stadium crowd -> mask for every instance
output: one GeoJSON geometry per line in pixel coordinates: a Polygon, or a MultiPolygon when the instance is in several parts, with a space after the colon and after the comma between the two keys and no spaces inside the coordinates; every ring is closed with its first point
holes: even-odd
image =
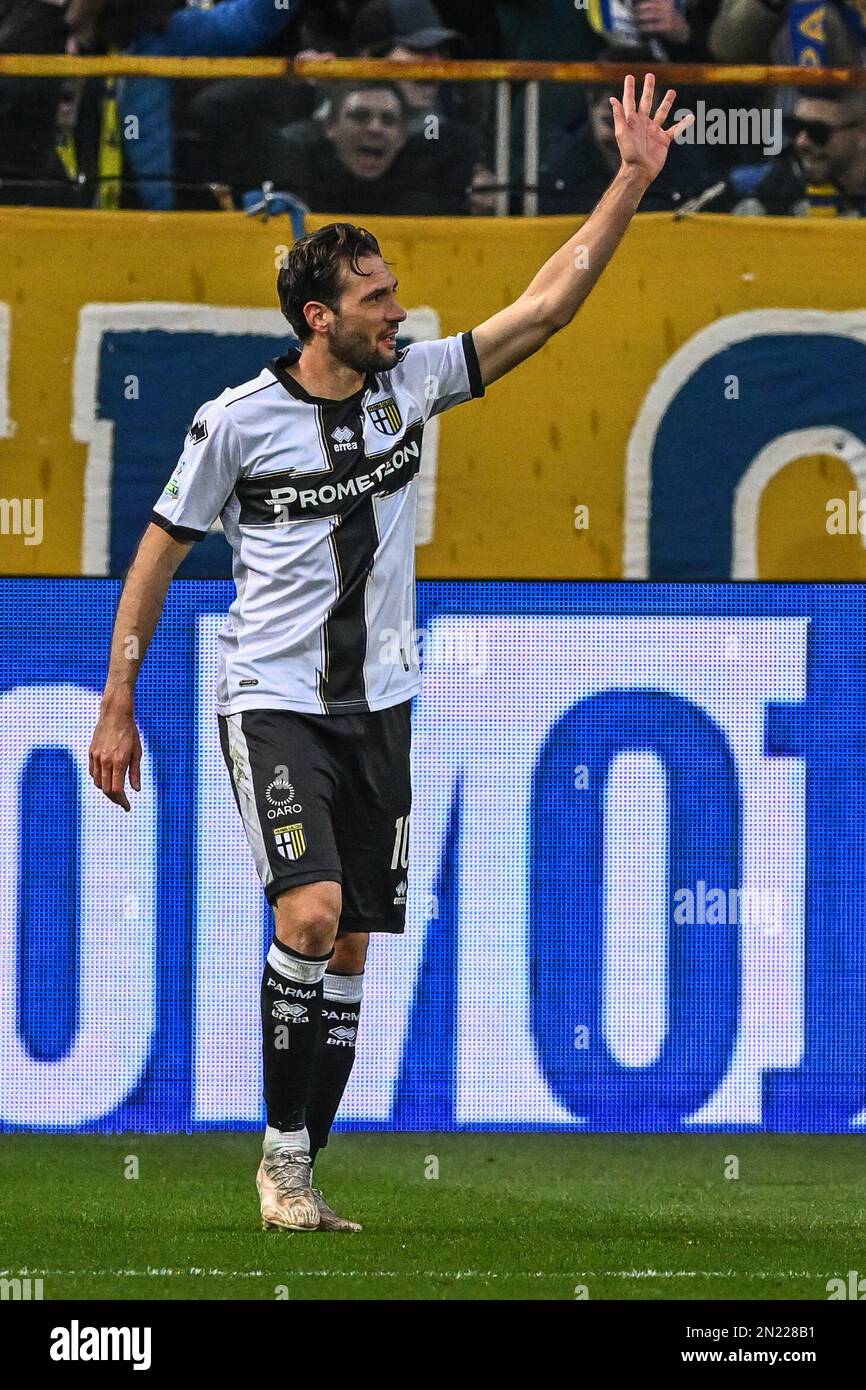
{"type": "MultiPolygon", "coordinates": [[[[239,205],[267,183],[318,212],[486,215],[496,208],[494,84],[421,81],[315,81],[292,78],[169,81],[163,78],[29,77],[0,73],[0,203],[71,207],[207,208],[239,205]]],[[[866,2],[857,0],[625,0],[435,0],[198,0],[0,0],[0,53],[230,57],[248,55],[422,59],[438,58],[756,63],[861,67],[866,44],[866,2]]],[[[866,204],[866,90],[854,88],[748,89],[735,85],[681,88],[677,106],[756,115],[748,142],[742,126],[716,121],[713,133],[676,146],[647,206],[665,210],[699,197],[712,209],[737,213],[862,215],[866,204]]],[[[616,83],[542,85],[538,203],[540,212],[586,212],[600,196],[617,162],[609,99],[616,83]]],[[[522,86],[515,84],[507,208],[519,212],[523,190],[522,86]]]]}

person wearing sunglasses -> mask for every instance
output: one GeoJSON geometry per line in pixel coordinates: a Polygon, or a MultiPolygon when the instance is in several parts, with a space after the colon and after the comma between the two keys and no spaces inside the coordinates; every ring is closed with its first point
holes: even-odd
{"type": "Polygon", "coordinates": [[[772,165],[751,196],[736,205],[732,211],[741,215],[862,216],[866,213],[866,91],[814,87],[798,94],[791,116],[786,121],[786,150],[772,165]]]}
{"type": "Polygon", "coordinates": [[[837,93],[830,95],[805,93],[799,97],[789,122],[789,130],[797,161],[809,181],[813,183],[832,183],[844,194],[862,194],[866,189],[866,96],[863,92],[837,93]]]}

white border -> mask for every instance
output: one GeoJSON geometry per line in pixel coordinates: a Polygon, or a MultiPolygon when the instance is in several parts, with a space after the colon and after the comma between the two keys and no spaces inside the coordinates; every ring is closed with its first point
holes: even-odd
{"type": "MultiPolygon", "coordinates": [[[[866,310],[841,311],[774,309],[732,314],[702,329],[679,348],[660,370],[641,406],[627,446],[626,469],[626,497],[623,544],[623,576],[629,579],[649,578],[649,533],[651,490],[651,459],[657,432],[676,394],[703,364],[728,347],[763,334],[830,334],[866,342],[866,310]]],[[[852,455],[858,459],[858,468],[864,466],[860,456],[866,452],[866,445],[830,422],[824,427],[783,435],[765,447],[745,472],[738,485],[734,503],[734,529],[732,565],[746,566],[757,547],[753,538],[750,546],[737,532],[737,523],[745,525],[751,508],[756,518],[761,492],[754,493],[761,480],[761,471],[775,462],[774,473],[794,456],[789,453],[781,463],[771,451],[796,434],[809,437],[808,448],[815,449],[814,440],[821,440],[823,451],[833,452],[851,466],[859,484],[861,476],[851,462],[852,455]],[[740,504],[738,495],[747,478],[751,478],[740,504]],[[844,453],[831,446],[844,440],[844,453]]],[[[739,578],[757,577],[756,572],[744,572],[731,576],[739,578]]],[[[765,487],[772,471],[762,478],[765,487]]],[[[700,460],[694,460],[693,467],[701,467],[700,460]]]]}
{"type": "MultiPolygon", "coordinates": [[[[735,580],[758,579],[758,517],[761,499],[770,480],[794,459],[811,454],[831,454],[843,461],[853,475],[861,494],[866,494],[866,446],[856,435],[839,427],[820,426],[789,432],[778,437],[762,449],[742,476],[735,490],[732,544],[731,578],[735,580]]],[[[866,549],[866,535],[861,535],[861,543],[866,549]]]]}
{"type": "Polygon", "coordinates": [[[14,436],[16,427],[10,416],[10,386],[12,343],[12,317],[11,306],[6,302],[0,301],[0,438],[10,438],[14,436]]]}
{"type": "MultiPolygon", "coordinates": [[[[198,332],[211,335],[263,335],[286,339],[292,334],[279,309],[227,307],[166,302],[138,303],[90,303],[80,309],[73,373],[72,439],[89,447],[85,468],[81,558],[81,573],[101,577],[109,574],[110,526],[114,422],[98,415],[98,374],[102,338],[109,331],[137,331],[198,332]]],[[[435,516],[435,495],[438,454],[438,420],[431,420],[425,431],[419,489],[417,544],[432,541],[435,516]]],[[[424,306],[408,311],[404,329],[416,341],[434,339],[440,335],[440,321],[434,309],[424,306]]],[[[4,417],[2,336],[0,332],[0,425],[4,417]]],[[[166,474],[176,460],[166,460],[166,474]]]]}

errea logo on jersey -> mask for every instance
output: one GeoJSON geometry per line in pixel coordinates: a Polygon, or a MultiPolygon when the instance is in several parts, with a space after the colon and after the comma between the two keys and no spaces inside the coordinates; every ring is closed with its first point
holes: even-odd
{"type": "Polygon", "coordinates": [[[357,444],[354,433],[351,429],[346,426],[342,425],[331,431],[331,438],[334,442],[334,448],[335,452],[353,451],[357,448],[357,444]]]}

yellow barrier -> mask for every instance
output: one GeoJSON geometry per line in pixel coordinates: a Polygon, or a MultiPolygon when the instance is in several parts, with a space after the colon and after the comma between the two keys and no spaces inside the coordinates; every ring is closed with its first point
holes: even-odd
{"type": "Polygon", "coordinates": [[[385,59],[334,58],[330,59],[160,57],[126,54],[85,57],[66,55],[0,54],[0,73],[21,77],[148,76],[176,79],[267,78],[291,75],[320,81],[341,80],[427,80],[464,82],[533,81],[560,83],[620,83],[627,74],[655,73],[660,84],[743,85],[774,87],[786,84],[797,87],[837,85],[855,88],[866,86],[866,69],[747,64],[733,65],[659,62],[646,64],[582,62],[559,63],[512,60],[490,61],[457,61],[453,60],[405,62],[385,59]]]}
{"type": "MultiPolygon", "coordinates": [[[[432,541],[419,549],[419,574],[442,577],[616,577],[641,572],[641,470],[693,345],[728,335],[733,342],[745,320],[733,316],[771,314],[780,334],[836,333],[855,347],[865,335],[866,226],[844,220],[759,220],[704,216],[676,223],[667,214],[640,216],[610,268],[570,328],[536,357],[473,402],[442,417],[432,541]]],[[[0,210],[0,492],[3,497],[44,499],[44,539],[29,546],[21,535],[0,533],[0,572],[21,574],[75,574],[82,570],[86,459],[95,446],[84,423],[81,376],[81,313],[90,305],[141,305],[142,321],[148,304],[275,309],[275,264],[286,236],[286,224],[261,224],[236,214],[0,210]]],[[[409,310],[430,306],[444,335],[471,328],[520,294],[542,261],[576,229],[572,219],[366,219],[400,277],[400,298],[409,310]]],[[[838,427],[849,453],[806,432],[798,455],[795,441],[760,493],[754,561],[761,577],[866,577],[862,538],[834,534],[825,525],[828,497],[848,497],[860,463],[855,423],[834,418],[817,422],[838,427]]],[[[776,402],[746,376],[726,418],[731,451],[748,425],[776,402]]],[[[705,475],[704,447],[718,450],[718,432],[701,440],[701,419],[694,419],[695,440],[684,446],[681,459],[684,489],[705,475]]],[[[855,409],[864,410],[866,373],[844,384],[855,409]]],[[[147,439],[159,407],[142,391],[141,429],[147,439]]],[[[157,459],[163,481],[173,468],[180,437],[157,459]]],[[[794,393],[791,409],[807,408],[809,392],[794,393]]],[[[155,496],[140,496],[142,526],[155,496]]],[[[748,554],[749,534],[739,524],[737,544],[748,554]]],[[[212,381],[212,395],[233,379],[212,381]]],[[[823,352],[817,343],[816,390],[823,352]]],[[[694,347],[694,361],[714,361],[694,347]]],[[[720,356],[718,392],[725,390],[720,356]]]]}

